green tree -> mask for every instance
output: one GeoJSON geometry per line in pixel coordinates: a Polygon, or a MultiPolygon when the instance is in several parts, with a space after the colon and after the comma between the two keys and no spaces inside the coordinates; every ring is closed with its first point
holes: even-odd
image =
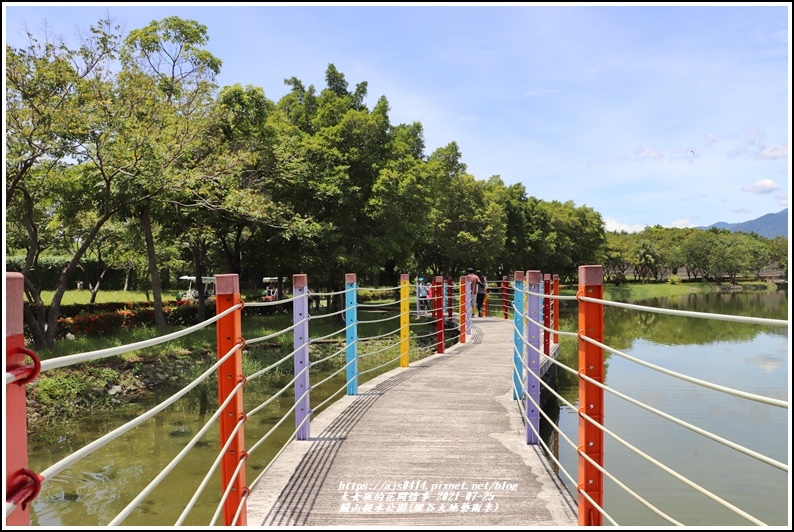
{"type": "MultiPolygon", "coordinates": [[[[184,183],[182,169],[191,165],[190,159],[200,140],[216,86],[215,79],[221,68],[221,61],[204,48],[209,40],[206,26],[194,21],[173,16],[152,22],[143,28],[131,31],[125,39],[121,55],[123,70],[120,79],[127,82],[123,86],[142,101],[136,120],[152,128],[144,139],[148,149],[137,165],[138,186],[144,193],[146,199],[138,203],[138,215],[145,238],[153,293],[156,326],[161,330],[165,324],[160,279],[152,225],[152,203],[175,191],[195,188],[194,183],[184,183]]],[[[192,244],[197,279],[203,275],[203,265],[199,256],[203,250],[200,236],[192,244]]],[[[199,300],[201,316],[204,308],[203,292],[199,300]]]]}
{"type": "Polygon", "coordinates": [[[555,200],[543,204],[550,218],[550,225],[555,235],[555,253],[542,270],[551,273],[559,273],[561,282],[566,283],[575,280],[578,274],[578,266],[595,263],[600,257],[606,241],[605,231],[603,221],[599,213],[586,206],[578,207],[570,200],[564,203],[555,200]]]}

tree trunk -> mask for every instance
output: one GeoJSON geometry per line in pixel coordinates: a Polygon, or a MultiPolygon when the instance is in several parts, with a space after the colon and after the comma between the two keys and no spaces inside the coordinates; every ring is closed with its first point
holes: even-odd
{"type": "Polygon", "coordinates": [[[147,201],[140,213],[140,219],[145,237],[152,291],[154,303],[154,308],[155,326],[158,331],[162,331],[166,326],[162,300],[161,282],[160,280],[154,244],[154,240],[149,215],[149,205],[147,201]]]}

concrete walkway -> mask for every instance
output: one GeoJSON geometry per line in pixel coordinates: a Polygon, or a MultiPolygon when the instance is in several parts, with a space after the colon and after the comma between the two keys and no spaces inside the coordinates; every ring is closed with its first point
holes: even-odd
{"type": "Polygon", "coordinates": [[[311,420],[311,441],[292,441],[254,488],[247,502],[248,526],[370,527],[375,526],[447,526],[484,527],[577,526],[576,503],[552,470],[540,447],[526,445],[523,424],[511,387],[513,322],[497,318],[474,318],[470,340],[412,364],[409,368],[396,368],[360,386],[358,397],[343,396],[311,420]]]}

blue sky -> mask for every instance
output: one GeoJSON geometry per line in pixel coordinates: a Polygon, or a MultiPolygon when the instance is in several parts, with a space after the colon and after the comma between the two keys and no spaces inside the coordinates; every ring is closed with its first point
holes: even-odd
{"type": "Polygon", "coordinates": [[[498,174],[506,184],[523,183],[530,196],[591,207],[602,215],[609,230],[641,230],[644,226],[690,227],[744,222],[788,207],[791,170],[791,4],[541,4],[537,3],[441,4],[286,4],[270,3],[170,4],[158,3],[24,4],[3,3],[5,44],[23,46],[23,23],[36,32],[44,27],[71,42],[107,13],[129,31],[170,15],[195,20],[208,27],[208,49],[223,61],[219,85],[248,84],[263,88],[267,97],[277,102],[288,90],[283,80],[295,77],[319,90],[325,87],[324,72],[331,62],[345,77],[352,91],[359,82],[368,82],[368,108],[384,95],[389,102],[391,124],[422,122],[427,153],[455,141],[469,172],[481,181],[498,174]]]}

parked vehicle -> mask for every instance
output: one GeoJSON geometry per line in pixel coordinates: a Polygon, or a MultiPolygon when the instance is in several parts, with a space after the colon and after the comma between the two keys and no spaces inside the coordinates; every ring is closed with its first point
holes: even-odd
{"type": "Polygon", "coordinates": [[[262,280],[266,287],[262,292],[261,300],[266,302],[278,300],[279,298],[278,281],[278,277],[263,277],[262,280]]]}
{"type": "MultiPolygon", "coordinates": [[[[182,276],[178,279],[189,282],[186,290],[180,293],[178,299],[181,300],[188,300],[193,301],[198,299],[199,295],[198,289],[200,288],[195,276],[182,276]]],[[[206,298],[214,297],[215,293],[215,278],[211,275],[202,277],[204,293],[206,298]]]]}

